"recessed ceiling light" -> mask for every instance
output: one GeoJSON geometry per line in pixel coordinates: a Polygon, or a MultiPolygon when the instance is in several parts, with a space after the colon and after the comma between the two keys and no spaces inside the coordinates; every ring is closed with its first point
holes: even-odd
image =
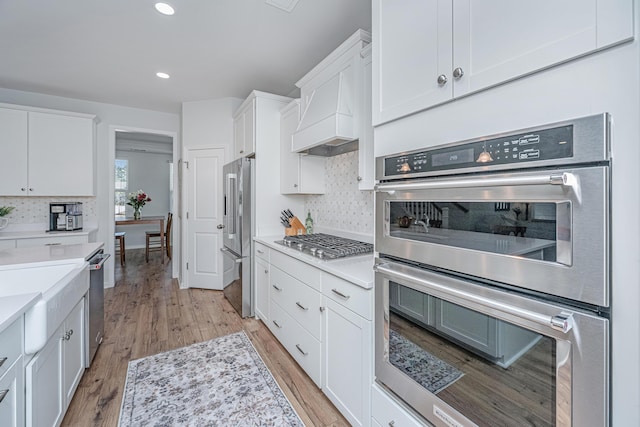
{"type": "Polygon", "coordinates": [[[158,72],[157,71],[156,76],[163,79],[169,79],[170,77],[170,75],[166,73],[162,72],[158,72]]]}
{"type": "Polygon", "coordinates": [[[173,15],[175,12],[173,7],[166,3],[165,3],[160,2],[155,4],[155,7],[157,11],[165,15],[173,15]]]}

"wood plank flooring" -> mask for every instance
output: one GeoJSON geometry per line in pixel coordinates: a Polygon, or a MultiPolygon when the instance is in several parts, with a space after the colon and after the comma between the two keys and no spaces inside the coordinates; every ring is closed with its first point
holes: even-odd
{"type": "Polygon", "coordinates": [[[105,290],[105,336],[90,369],[86,370],[62,424],[67,427],[88,426],[117,426],[128,361],[244,330],[296,411],[307,426],[347,426],[350,425],[284,349],[262,322],[252,318],[242,320],[224,297],[221,291],[214,291],[194,289],[180,290],[176,281],[170,278],[171,263],[161,264],[158,256],[152,258],[148,264],[144,260],[144,250],[127,250],[127,267],[116,266],[116,287],[105,290]]]}

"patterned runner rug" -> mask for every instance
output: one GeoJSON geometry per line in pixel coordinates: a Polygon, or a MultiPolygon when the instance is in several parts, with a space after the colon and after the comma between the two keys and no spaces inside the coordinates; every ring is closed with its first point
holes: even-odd
{"type": "Polygon", "coordinates": [[[260,357],[245,333],[242,331],[215,339],[129,362],[119,422],[120,427],[141,426],[305,426],[302,422],[260,357]]]}
{"type": "Polygon", "coordinates": [[[446,362],[434,356],[419,346],[403,337],[391,328],[389,331],[389,354],[390,362],[395,366],[432,393],[436,394],[444,389],[465,375],[460,371],[446,362]]]}

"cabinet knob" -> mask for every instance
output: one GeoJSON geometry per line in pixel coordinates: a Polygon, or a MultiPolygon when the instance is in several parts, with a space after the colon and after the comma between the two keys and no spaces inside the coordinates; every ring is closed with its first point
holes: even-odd
{"type": "Polygon", "coordinates": [[[360,182],[361,182],[363,178],[361,176],[357,176],[357,181],[360,182]]]}
{"type": "Polygon", "coordinates": [[[266,269],[264,271],[265,274],[268,274],[269,271],[266,269]]]}
{"type": "Polygon", "coordinates": [[[1,357],[0,360],[0,367],[9,359],[6,357],[1,357]]]}
{"type": "Polygon", "coordinates": [[[25,192],[26,190],[27,189],[23,187],[22,189],[21,187],[21,191],[25,192]]]}
{"type": "Polygon", "coordinates": [[[29,188],[29,191],[32,192],[35,190],[33,188],[29,188]]]}
{"type": "Polygon", "coordinates": [[[463,69],[459,67],[458,67],[453,70],[453,77],[456,79],[460,79],[464,74],[463,69]]]}
{"type": "Polygon", "coordinates": [[[438,75],[437,82],[439,86],[444,86],[447,82],[448,80],[445,74],[438,75]]]}
{"type": "Polygon", "coordinates": [[[6,390],[0,390],[0,403],[4,400],[5,396],[9,393],[10,390],[8,389],[4,389],[6,390]]]}
{"type": "Polygon", "coordinates": [[[296,188],[298,187],[298,184],[293,184],[293,187],[296,188]]]}
{"type": "Polygon", "coordinates": [[[240,150],[239,153],[242,154],[244,153],[244,150],[240,150]]]}

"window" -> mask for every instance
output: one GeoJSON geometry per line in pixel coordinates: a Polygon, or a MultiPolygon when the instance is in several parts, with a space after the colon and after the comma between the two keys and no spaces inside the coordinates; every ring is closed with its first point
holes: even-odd
{"type": "Polygon", "coordinates": [[[127,199],[128,187],[128,160],[122,159],[115,159],[115,215],[125,215],[125,211],[127,199]]]}

